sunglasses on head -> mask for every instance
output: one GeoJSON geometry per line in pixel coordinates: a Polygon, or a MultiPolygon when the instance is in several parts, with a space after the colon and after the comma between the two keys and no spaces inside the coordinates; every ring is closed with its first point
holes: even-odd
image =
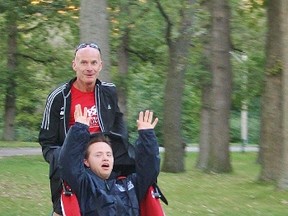
{"type": "Polygon", "coordinates": [[[90,47],[98,50],[100,53],[101,55],[101,51],[98,45],[94,43],[82,43],[80,44],[79,44],[75,50],[75,56],[77,52],[77,51],[81,49],[86,47],[90,47]]]}

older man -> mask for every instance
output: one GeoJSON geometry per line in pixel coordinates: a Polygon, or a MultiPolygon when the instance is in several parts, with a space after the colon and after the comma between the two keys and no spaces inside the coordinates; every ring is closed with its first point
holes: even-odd
{"type": "MultiPolygon", "coordinates": [[[[51,193],[53,205],[54,215],[61,215],[60,197],[61,187],[58,165],[58,158],[60,149],[70,127],[75,124],[74,113],[76,104],[81,104],[82,107],[87,107],[87,112],[90,118],[89,129],[89,133],[106,132],[113,132],[121,135],[125,142],[128,149],[127,134],[127,129],[124,123],[123,116],[118,106],[118,101],[115,84],[100,81],[98,77],[103,65],[101,57],[101,51],[97,44],[93,43],[82,43],[76,48],[74,58],[72,62],[72,67],[77,76],[68,82],[61,85],[50,93],[47,98],[41,128],[39,135],[39,142],[42,147],[43,156],[50,165],[50,173],[49,173],[51,193]]],[[[133,164],[127,155],[127,164],[133,164]]],[[[125,169],[129,170],[130,165],[127,165],[125,169]]]]}

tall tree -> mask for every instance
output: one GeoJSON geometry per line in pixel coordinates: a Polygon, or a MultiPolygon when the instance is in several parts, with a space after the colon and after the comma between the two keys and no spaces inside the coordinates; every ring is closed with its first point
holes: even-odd
{"type": "Polygon", "coordinates": [[[261,171],[259,179],[265,181],[274,181],[279,178],[280,170],[280,166],[282,158],[283,146],[282,122],[283,116],[282,107],[282,67],[281,48],[282,44],[280,42],[282,37],[281,26],[281,20],[280,16],[281,12],[281,0],[272,1],[267,1],[267,14],[268,18],[267,22],[268,28],[266,43],[266,58],[265,81],[264,91],[262,96],[261,113],[260,149],[260,153],[261,171]]]}
{"type": "Polygon", "coordinates": [[[180,17],[178,23],[168,15],[159,0],[155,0],[155,1],[160,12],[164,17],[167,26],[165,38],[169,49],[169,58],[167,76],[165,87],[164,104],[164,124],[163,128],[165,152],[163,166],[163,171],[172,172],[182,172],[185,170],[184,165],[184,157],[185,147],[181,132],[181,113],[182,97],[184,86],[184,74],[187,69],[189,54],[189,48],[191,43],[192,35],[191,29],[192,25],[194,0],[188,0],[180,1],[178,7],[180,4],[179,11],[180,17]],[[172,33],[177,31],[177,36],[172,33]]]}
{"type": "MultiPolygon", "coordinates": [[[[211,118],[212,111],[211,110],[212,82],[211,84],[212,79],[211,64],[210,60],[211,58],[211,48],[210,50],[211,42],[211,26],[212,22],[209,19],[210,23],[206,26],[206,30],[208,33],[206,37],[203,37],[203,45],[204,43],[203,52],[203,57],[202,63],[204,68],[208,73],[205,74],[201,80],[201,108],[200,129],[199,148],[199,152],[196,167],[203,170],[206,170],[208,166],[210,148],[211,118]]],[[[212,6],[211,1],[203,1],[203,5],[206,10],[212,15],[212,6]]]]}
{"type": "Polygon", "coordinates": [[[8,75],[5,96],[5,107],[4,122],[4,126],[3,139],[11,141],[15,139],[15,129],[14,125],[16,116],[16,82],[15,77],[17,77],[17,40],[18,36],[17,23],[18,16],[16,10],[9,10],[7,13],[7,30],[8,36],[7,47],[7,71],[8,75]]]}
{"type": "Polygon", "coordinates": [[[207,169],[209,160],[210,144],[211,122],[210,124],[211,118],[211,98],[210,98],[212,94],[211,93],[212,88],[210,83],[206,83],[202,85],[202,89],[201,94],[202,92],[201,99],[202,104],[200,116],[201,115],[200,131],[199,148],[199,152],[197,160],[196,167],[202,170],[206,170],[207,169]]]}
{"type": "Polygon", "coordinates": [[[119,47],[117,51],[118,69],[118,84],[117,82],[118,92],[119,106],[124,115],[125,120],[127,120],[127,95],[128,97],[127,88],[128,73],[129,65],[129,51],[130,27],[129,23],[132,22],[127,18],[130,17],[130,1],[120,1],[122,2],[118,3],[120,8],[120,14],[119,16],[123,19],[119,20],[119,25],[121,30],[120,35],[119,47]]]}
{"type": "Polygon", "coordinates": [[[281,164],[280,171],[280,175],[278,180],[277,187],[280,189],[288,190],[288,116],[287,112],[288,108],[288,45],[287,47],[288,41],[288,1],[286,0],[281,0],[281,7],[280,5],[281,11],[280,15],[281,21],[281,31],[283,35],[282,36],[281,44],[282,52],[281,51],[282,57],[283,66],[282,79],[283,84],[282,86],[282,90],[283,98],[282,96],[283,104],[283,108],[282,106],[283,114],[283,127],[282,131],[283,137],[283,147],[281,164]]]}
{"type": "Polygon", "coordinates": [[[81,0],[80,9],[80,42],[96,42],[100,46],[103,60],[104,66],[100,74],[100,78],[104,81],[110,81],[111,79],[109,71],[110,69],[110,59],[109,54],[110,56],[109,39],[109,19],[107,9],[107,4],[106,0],[81,0]]]}
{"type": "Polygon", "coordinates": [[[4,49],[1,49],[1,54],[7,58],[7,67],[1,70],[1,88],[4,89],[4,121],[3,140],[16,140],[16,120],[18,120],[18,129],[21,124],[25,127],[31,126],[33,119],[35,124],[35,117],[31,117],[25,116],[22,122],[23,113],[28,113],[31,115],[37,111],[37,106],[40,102],[37,93],[38,87],[42,90],[45,74],[49,70],[47,65],[51,65],[57,61],[59,56],[57,52],[52,56],[52,46],[50,46],[54,37],[47,37],[51,31],[57,29],[55,22],[59,14],[58,11],[60,10],[64,11],[67,2],[65,0],[54,2],[43,2],[15,1],[9,2],[0,0],[0,12],[2,13],[1,20],[6,29],[2,31],[2,38],[7,40],[6,45],[3,45],[4,49]],[[42,78],[41,88],[40,86],[38,77],[42,78]],[[32,93],[28,98],[26,94],[22,99],[23,94],[32,93]],[[26,83],[34,83],[30,87],[26,83]],[[45,64],[45,69],[42,68],[45,64]]]}
{"type": "Polygon", "coordinates": [[[210,116],[211,130],[209,142],[210,142],[209,159],[207,170],[219,173],[226,172],[230,172],[232,169],[230,161],[229,147],[230,139],[230,134],[229,136],[230,129],[229,120],[231,104],[232,86],[232,72],[230,60],[231,43],[230,38],[230,9],[228,0],[212,0],[212,24],[211,59],[212,81],[212,90],[210,116]]]}

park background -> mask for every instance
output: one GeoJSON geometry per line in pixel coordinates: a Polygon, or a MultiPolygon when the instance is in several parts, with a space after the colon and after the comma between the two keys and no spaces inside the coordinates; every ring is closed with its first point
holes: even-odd
{"type": "MultiPolygon", "coordinates": [[[[270,1],[252,0],[213,0],[209,1],[183,0],[176,1],[170,0],[119,0],[87,0],[77,1],[69,0],[47,1],[8,1],[0,0],[0,27],[1,31],[0,50],[0,92],[0,134],[5,147],[12,146],[13,141],[33,142],[36,146],[37,138],[47,94],[58,85],[74,76],[71,65],[76,45],[84,41],[96,41],[101,47],[105,67],[101,74],[101,80],[114,82],[118,88],[119,102],[129,128],[131,142],[136,139],[135,121],[138,111],[145,109],[152,109],[161,120],[156,130],[159,142],[165,149],[162,158],[162,172],[178,176],[193,170],[201,173],[209,179],[211,174],[235,174],[237,167],[229,150],[230,145],[259,145],[259,153],[253,157],[256,168],[251,178],[256,181],[268,183],[276,190],[286,190],[288,186],[287,143],[287,95],[286,85],[287,67],[287,2],[283,0],[270,1]],[[187,162],[185,146],[199,146],[199,153],[187,162]]],[[[281,200],[283,206],[287,202],[281,200]]],[[[191,182],[196,177],[191,176],[191,182]]]]}

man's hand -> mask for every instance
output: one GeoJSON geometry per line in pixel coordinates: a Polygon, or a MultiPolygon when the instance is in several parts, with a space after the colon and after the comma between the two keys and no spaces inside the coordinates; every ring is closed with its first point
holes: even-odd
{"type": "Polygon", "coordinates": [[[158,122],[158,118],[155,118],[153,122],[153,112],[148,110],[147,110],[144,112],[140,111],[139,116],[137,122],[138,130],[147,129],[154,129],[154,128],[158,122]]]}
{"type": "Polygon", "coordinates": [[[80,103],[79,105],[78,103],[75,107],[74,118],[76,123],[77,122],[84,124],[87,124],[85,125],[89,126],[90,120],[91,117],[88,117],[87,111],[87,107],[84,107],[84,112],[82,115],[82,111],[80,103]]]}

